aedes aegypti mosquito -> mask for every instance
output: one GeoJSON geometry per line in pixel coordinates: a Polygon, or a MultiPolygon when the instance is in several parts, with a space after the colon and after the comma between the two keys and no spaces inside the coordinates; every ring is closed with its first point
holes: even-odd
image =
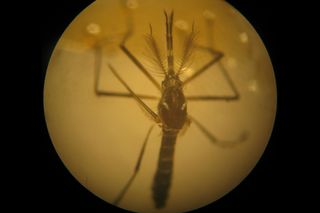
{"type": "MultiPolygon", "coordinates": [[[[190,83],[200,75],[205,72],[211,67],[219,63],[224,54],[210,47],[205,47],[195,44],[195,39],[196,35],[193,24],[191,32],[187,35],[184,43],[182,57],[177,61],[178,66],[175,66],[175,61],[173,53],[173,21],[174,15],[173,11],[169,13],[165,11],[166,43],[166,58],[162,57],[161,53],[152,31],[152,25],[149,26],[150,32],[146,37],[146,41],[152,54],[152,59],[156,64],[159,70],[164,76],[161,86],[145,67],[126,46],[126,43],[132,35],[132,27],[129,23],[128,29],[123,39],[120,44],[120,48],[123,52],[138,68],[157,89],[162,93],[158,105],[158,113],[154,112],[142,99],[154,99],[158,97],[136,94],[132,88],[122,78],[118,73],[115,66],[109,63],[108,67],[113,74],[126,89],[128,93],[124,93],[101,91],[98,88],[98,79],[101,66],[101,57],[96,62],[96,74],[95,91],[98,96],[103,96],[124,97],[133,98],[142,108],[146,113],[162,130],[162,136],[161,145],[157,168],[155,174],[152,186],[152,191],[155,208],[164,208],[168,198],[173,174],[174,152],[177,137],[181,130],[187,126],[192,122],[206,135],[211,142],[223,146],[232,146],[246,140],[247,134],[243,133],[235,141],[227,141],[219,140],[198,121],[193,117],[187,113],[187,101],[191,101],[195,100],[202,101],[213,101],[217,100],[224,101],[234,101],[238,100],[240,96],[226,69],[221,64],[221,69],[225,78],[232,90],[234,94],[229,96],[185,96],[183,90],[184,86],[190,83]],[[196,48],[202,51],[206,51],[212,56],[211,60],[204,65],[183,81],[179,77],[188,65],[191,55],[196,48]]],[[[123,198],[138,173],[148,139],[154,126],[151,126],[148,131],[139,155],[134,171],[132,175],[114,200],[116,206],[123,198]]],[[[96,54],[101,56],[101,49],[97,46],[96,54]]]]}

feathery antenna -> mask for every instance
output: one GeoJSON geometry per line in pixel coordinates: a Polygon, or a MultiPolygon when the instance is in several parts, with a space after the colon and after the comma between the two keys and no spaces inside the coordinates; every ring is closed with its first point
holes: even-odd
{"type": "Polygon", "coordinates": [[[164,64],[163,55],[162,55],[155,39],[153,35],[152,26],[153,25],[149,24],[150,29],[150,33],[145,36],[145,39],[152,54],[151,58],[153,62],[157,65],[164,74],[166,74],[166,70],[164,64]]]}

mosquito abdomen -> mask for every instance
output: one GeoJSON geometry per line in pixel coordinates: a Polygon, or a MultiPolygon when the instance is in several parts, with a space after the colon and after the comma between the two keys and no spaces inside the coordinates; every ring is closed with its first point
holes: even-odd
{"type": "Polygon", "coordinates": [[[153,198],[155,203],[155,207],[157,208],[161,208],[165,207],[169,194],[169,191],[171,184],[173,170],[173,160],[175,144],[177,136],[177,132],[171,133],[173,132],[164,131],[163,133],[161,145],[159,158],[158,161],[158,165],[153,184],[153,198]]]}

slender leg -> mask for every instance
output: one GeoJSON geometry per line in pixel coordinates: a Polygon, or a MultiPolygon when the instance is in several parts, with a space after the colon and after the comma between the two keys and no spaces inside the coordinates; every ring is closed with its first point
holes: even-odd
{"type": "Polygon", "coordinates": [[[134,171],[132,175],[125,185],[124,187],[114,201],[113,205],[118,205],[118,204],[122,199],[130,187],[136,176],[140,168],[141,163],[144,153],[148,140],[149,137],[154,126],[152,125],[149,129],[147,133],[146,137],[144,141],[138,158],[134,171]]]}
{"type": "Polygon", "coordinates": [[[127,48],[124,44],[120,44],[122,45],[120,47],[123,51],[142,72],[157,88],[160,92],[161,90],[161,88],[159,84],[146,69],[138,60],[127,48]]]}
{"type": "Polygon", "coordinates": [[[233,140],[220,140],[218,139],[207,129],[198,121],[194,118],[190,116],[189,117],[201,131],[201,132],[205,134],[208,139],[214,144],[224,148],[231,148],[243,142],[248,138],[248,134],[247,132],[243,132],[237,139],[233,140]]]}
{"type": "Polygon", "coordinates": [[[183,85],[187,85],[185,84],[189,83],[201,74],[202,74],[206,71],[213,65],[217,63],[223,56],[223,53],[219,52],[217,52],[213,53],[214,57],[206,64],[198,70],[192,75],[186,79],[183,83],[183,85]]]}
{"type": "Polygon", "coordinates": [[[211,54],[213,58],[206,64],[201,68],[198,70],[191,76],[184,81],[184,85],[191,82],[191,81],[195,79],[206,71],[209,70],[210,66],[217,65],[221,68],[219,70],[221,71],[224,77],[231,88],[233,92],[233,95],[223,96],[186,96],[187,100],[192,101],[208,101],[217,100],[230,101],[234,101],[239,99],[239,93],[228,73],[228,72],[222,63],[221,60],[224,54],[222,52],[218,51],[213,48],[213,34],[212,29],[213,31],[214,20],[211,16],[207,16],[205,22],[206,20],[207,28],[207,42],[208,46],[207,47],[205,46],[197,45],[196,48],[202,51],[206,51],[210,53],[211,54]]]}
{"type": "Polygon", "coordinates": [[[156,123],[161,123],[161,121],[158,115],[149,107],[138,97],[128,85],[120,76],[113,67],[109,64],[109,67],[118,80],[119,80],[128,91],[138,103],[148,114],[156,123]]]}
{"type": "MultiPolygon", "coordinates": [[[[151,75],[142,64],[131,52],[125,45],[126,42],[133,33],[133,31],[132,16],[131,11],[127,11],[127,31],[125,34],[123,39],[120,44],[120,48],[127,56],[154,85],[161,91],[161,88],[159,84],[151,75]]],[[[131,93],[112,92],[110,91],[100,91],[98,86],[99,84],[99,78],[101,69],[102,59],[102,50],[101,45],[103,45],[103,42],[99,42],[99,44],[95,45],[94,49],[95,55],[95,80],[94,84],[95,90],[96,95],[101,96],[122,97],[128,97],[132,98],[133,97],[131,93]]],[[[135,95],[141,99],[154,99],[158,101],[159,97],[150,95],[138,94],[135,95]]]]}
{"type": "Polygon", "coordinates": [[[132,17],[130,12],[127,13],[129,13],[127,16],[127,28],[128,30],[123,39],[120,45],[120,48],[127,56],[139,69],[157,88],[160,92],[161,91],[161,87],[159,84],[147,70],[142,64],[131,52],[126,46],[126,43],[127,41],[132,35],[133,34],[132,17]]]}
{"type": "Polygon", "coordinates": [[[215,50],[209,47],[196,46],[201,50],[204,50],[209,52],[213,57],[210,61],[201,68],[198,70],[191,76],[184,81],[184,85],[191,82],[193,80],[201,74],[208,70],[209,70],[209,68],[215,64],[216,64],[220,67],[220,71],[221,71],[228,84],[231,88],[234,94],[233,95],[223,96],[212,96],[208,95],[204,96],[203,95],[195,96],[186,96],[187,100],[194,101],[205,101],[220,100],[227,101],[238,100],[239,98],[239,93],[229,75],[226,69],[220,61],[223,56],[223,53],[215,50]]]}
{"type": "MultiPolygon", "coordinates": [[[[96,45],[94,48],[95,61],[94,66],[94,86],[95,92],[97,96],[101,96],[120,97],[126,97],[131,98],[133,97],[131,93],[123,93],[119,92],[103,91],[99,90],[99,81],[101,69],[102,61],[102,48],[100,45],[96,45]]],[[[151,99],[158,100],[159,98],[160,97],[149,95],[139,94],[135,94],[141,99],[151,99]]]]}

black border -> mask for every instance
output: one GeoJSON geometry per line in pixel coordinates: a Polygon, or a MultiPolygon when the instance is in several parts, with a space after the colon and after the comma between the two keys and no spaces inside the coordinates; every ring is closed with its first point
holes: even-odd
{"type": "MultiPolygon", "coordinates": [[[[266,45],[272,61],[277,79],[278,99],[277,117],[272,135],[267,149],[255,168],[245,180],[234,190],[227,195],[212,204],[198,210],[196,212],[235,210],[253,210],[257,211],[269,209],[274,210],[289,206],[293,193],[291,187],[293,181],[290,176],[292,169],[288,160],[292,152],[288,143],[290,131],[287,122],[291,121],[291,111],[287,108],[291,97],[286,88],[290,87],[292,78],[287,76],[286,71],[291,68],[291,72],[296,71],[289,66],[290,60],[287,54],[290,41],[287,36],[291,33],[290,17],[293,12],[293,8],[280,5],[278,0],[263,0],[259,1],[251,0],[230,0],[229,2],[245,16],[255,28],[266,45]]],[[[30,92],[35,104],[31,109],[35,114],[30,125],[37,128],[36,134],[31,136],[35,145],[30,153],[35,170],[30,182],[35,190],[31,190],[30,197],[34,206],[43,210],[62,210],[105,211],[110,210],[115,211],[120,210],[109,205],[92,194],[79,184],[66,169],[57,155],[50,141],[43,116],[42,95],[43,85],[46,67],[54,46],[64,30],[77,14],[92,2],[83,0],[56,1],[46,1],[35,7],[35,16],[30,21],[34,27],[35,37],[29,39],[31,45],[40,44],[39,51],[33,52],[38,58],[32,57],[32,71],[37,71],[30,81],[32,91],[30,92]]]]}

